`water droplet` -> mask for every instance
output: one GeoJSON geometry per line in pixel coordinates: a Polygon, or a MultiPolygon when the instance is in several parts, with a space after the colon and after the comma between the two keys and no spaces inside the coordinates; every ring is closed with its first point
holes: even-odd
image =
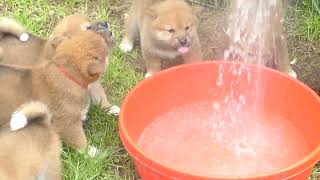
{"type": "Polygon", "coordinates": [[[229,101],[229,97],[227,95],[224,99],[224,103],[227,104],[229,101]]]}
{"type": "Polygon", "coordinates": [[[251,78],[251,73],[249,71],[247,74],[247,79],[249,84],[250,84],[251,78]]]}
{"type": "Polygon", "coordinates": [[[214,102],[213,105],[214,109],[218,111],[220,108],[220,104],[218,102],[214,102]]]}
{"type": "Polygon", "coordinates": [[[236,75],[237,77],[238,71],[237,67],[233,67],[232,73],[235,77],[236,75]]]}
{"type": "Polygon", "coordinates": [[[223,71],[222,67],[223,69],[222,64],[219,65],[219,71],[218,80],[216,84],[216,85],[220,87],[221,85],[222,87],[223,81],[223,71]]]}
{"type": "Polygon", "coordinates": [[[243,94],[240,94],[239,99],[240,103],[244,105],[245,103],[246,105],[246,101],[245,98],[243,94]]]}

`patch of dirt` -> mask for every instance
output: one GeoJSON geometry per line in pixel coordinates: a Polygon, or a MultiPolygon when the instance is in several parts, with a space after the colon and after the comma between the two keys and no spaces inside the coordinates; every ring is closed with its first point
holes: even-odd
{"type": "Polygon", "coordinates": [[[226,36],[225,31],[227,27],[227,11],[219,10],[215,10],[207,8],[200,7],[196,7],[196,12],[200,20],[198,32],[200,41],[204,55],[204,59],[209,60],[219,60],[223,59],[224,50],[227,48],[229,43],[227,35],[226,36]]]}
{"type": "Polygon", "coordinates": [[[298,75],[298,79],[313,88],[319,95],[320,93],[320,41],[316,42],[313,42],[302,40],[294,36],[294,27],[297,26],[297,20],[298,16],[297,13],[293,7],[297,7],[297,3],[301,3],[301,0],[292,0],[294,3],[285,3],[286,12],[286,16],[285,25],[287,34],[289,53],[291,61],[296,61],[293,67],[296,71],[298,75]]]}
{"type": "Polygon", "coordinates": [[[319,94],[320,94],[320,42],[316,43],[317,42],[310,43],[312,42],[307,42],[293,38],[288,38],[288,44],[290,56],[291,61],[292,60],[296,60],[296,64],[293,65],[293,67],[296,71],[298,75],[298,79],[300,80],[309,86],[313,89],[319,94]]]}
{"type": "MultiPolygon", "coordinates": [[[[204,51],[204,58],[208,60],[219,60],[223,59],[223,51],[227,48],[229,43],[228,38],[224,32],[227,26],[227,19],[228,13],[227,11],[208,9],[210,8],[201,8],[199,7],[197,12],[200,18],[199,35],[203,51],[204,51]]],[[[292,66],[298,75],[298,79],[302,81],[313,89],[319,94],[320,92],[320,42],[313,42],[313,43],[300,40],[294,37],[288,37],[288,45],[290,57],[290,61],[296,60],[296,63],[292,66]]],[[[291,25],[295,22],[286,22],[284,26],[288,29],[295,27],[291,25]]]]}

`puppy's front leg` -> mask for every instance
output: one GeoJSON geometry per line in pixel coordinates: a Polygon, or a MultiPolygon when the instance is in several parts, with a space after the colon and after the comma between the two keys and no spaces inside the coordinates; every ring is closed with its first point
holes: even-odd
{"type": "Polygon", "coordinates": [[[277,68],[278,70],[284,73],[286,73],[291,76],[295,78],[297,78],[297,74],[296,73],[292,68],[289,61],[289,57],[287,45],[287,42],[284,36],[282,35],[281,37],[277,37],[276,42],[277,51],[279,51],[276,54],[277,68]]]}
{"type": "Polygon", "coordinates": [[[161,71],[161,59],[160,59],[156,57],[152,57],[144,56],[144,58],[146,62],[146,66],[147,72],[145,76],[145,78],[152,76],[155,73],[161,71]]]}
{"type": "Polygon", "coordinates": [[[0,47],[0,62],[1,60],[2,59],[4,55],[3,49],[4,48],[0,47]]]}
{"type": "MultiPolygon", "coordinates": [[[[98,105],[102,108],[104,109],[108,109],[108,114],[117,115],[115,116],[119,115],[120,111],[120,109],[118,106],[114,105],[112,106],[109,102],[107,98],[107,96],[101,84],[97,81],[89,85],[88,89],[91,101],[94,103],[92,104],[98,105]]],[[[85,109],[87,110],[83,111],[83,117],[86,117],[87,111],[89,109],[85,109]]],[[[87,118],[82,118],[82,120],[85,120],[87,118]]]]}
{"type": "Polygon", "coordinates": [[[66,126],[60,133],[63,141],[68,145],[78,150],[81,150],[86,148],[87,146],[87,141],[82,125],[80,118],[76,121],[69,121],[73,123],[66,126]]]}
{"type": "Polygon", "coordinates": [[[96,81],[95,81],[88,86],[88,90],[90,95],[91,101],[94,103],[92,104],[98,105],[105,109],[110,107],[111,105],[108,100],[105,91],[100,82],[96,81]]]}
{"type": "Polygon", "coordinates": [[[61,180],[61,168],[60,157],[60,153],[58,154],[52,155],[54,156],[49,158],[51,158],[49,161],[47,173],[47,178],[45,179],[50,180],[61,180]]]}
{"type": "Polygon", "coordinates": [[[134,4],[133,4],[129,12],[129,14],[126,20],[126,28],[124,36],[120,45],[120,49],[124,52],[128,52],[132,51],[134,44],[135,37],[137,36],[139,30],[138,27],[138,21],[136,13],[135,14],[136,8],[134,4]]]}

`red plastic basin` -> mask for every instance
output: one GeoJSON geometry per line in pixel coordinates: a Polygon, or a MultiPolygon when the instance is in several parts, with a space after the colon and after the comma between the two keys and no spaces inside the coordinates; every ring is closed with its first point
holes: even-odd
{"type": "MultiPolygon", "coordinates": [[[[280,114],[286,117],[299,131],[303,135],[310,147],[310,152],[300,160],[292,164],[287,167],[268,174],[260,175],[253,175],[249,177],[236,178],[231,175],[222,177],[204,177],[186,172],[182,172],[167,166],[147,155],[144,151],[137,143],[139,137],[145,128],[157,117],[173,107],[185,104],[207,100],[213,100],[221,99],[218,94],[222,95],[231,90],[228,83],[234,79],[232,72],[226,71],[232,66],[238,66],[243,64],[219,61],[194,64],[177,66],[158,73],[153,76],[142,81],[130,92],[123,102],[119,119],[119,130],[121,139],[126,149],[135,162],[136,168],[141,178],[145,180],[180,179],[184,180],[223,179],[246,179],[251,180],[266,179],[270,180],[287,179],[301,180],[308,179],[314,166],[320,159],[320,100],[317,94],[301,82],[279,72],[268,68],[252,65],[244,65],[251,74],[251,79],[255,79],[259,78],[259,87],[261,87],[261,97],[257,101],[262,104],[268,111],[280,114]],[[224,82],[223,88],[217,86],[216,84],[221,66],[225,71],[223,76],[224,82]]],[[[244,92],[257,86],[246,83],[247,79],[244,76],[239,78],[240,85],[236,88],[235,92],[244,92]]],[[[250,101],[254,101],[253,95],[250,101]]]]}

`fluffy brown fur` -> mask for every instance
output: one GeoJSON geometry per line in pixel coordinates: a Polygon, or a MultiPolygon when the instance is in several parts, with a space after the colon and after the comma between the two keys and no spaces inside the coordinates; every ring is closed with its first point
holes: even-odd
{"type": "Polygon", "coordinates": [[[6,34],[11,34],[19,38],[23,41],[26,41],[28,38],[27,34],[25,34],[25,28],[21,25],[17,23],[16,22],[15,20],[8,18],[0,18],[0,38],[1,38],[6,34]],[[23,36],[24,34],[25,36],[25,37],[23,36]]]}
{"type": "Polygon", "coordinates": [[[140,32],[140,39],[143,57],[146,63],[147,76],[151,75],[161,70],[161,65],[162,61],[170,61],[190,63],[202,60],[202,54],[197,33],[198,21],[197,17],[193,13],[193,12],[190,6],[182,0],[135,0],[131,8],[127,21],[127,25],[124,37],[120,46],[122,50],[127,52],[132,50],[134,41],[134,40],[140,32]]]}
{"type": "Polygon", "coordinates": [[[55,50],[53,57],[49,60],[41,60],[44,64],[27,68],[18,67],[11,65],[0,65],[0,83],[2,87],[0,90],[0,97],[2,100],[0,103],[0,124],[7,120],[8,116],[5,112],[12,112],[16,106],[31,100],[38,100],[47,104],[53,115],[53,126],[66,143],[78,149],[86,148],[87,144],[86,138],[82,127],[81,116],[82,112],[87,108],[87,90],[81,86],[87,87],[91,83],[96,81],[104,71],[105,65],[105,59],[111,52],[113,45],[110,35],[102,35],[93,31],[83,31],[72,35],[69,39],[64,39],[54,46],[55,50]],[[68,73],[66,74],[61,71],[61,67],[68,73]]]}
{"type": "MultiPolygon", "coordinates": [[[[89,29],[96,31],[101,27],[96,27],[98,23],[92,23],[87,17],[80,15],[71,15],[66,17],[55,27],[51,36],[48,40],[29,34],[29,40],[25,42],[20,41],[17,37],[19,33],[15,32],[21,32],[23,27],[18,23],[16,21],[10,20],[10,24],[5,21],[0,21],[0,35],[2,31],[4,35],[0,41],[0,62],[3,63],[16,65],[23,66],[37,65],[42,63],[42,60],[50,59],[52,55],[53,51],[50,51],[51,46],[57,43],[64,38],[67,38],[79,32],[88,30],[89,29]],[[49,45],[48,47],[44,47],[49,45]]],[[[91,83],[89,90],[89,94],[94,104],[101,105],[101,107],[106,108],[110,107],[111,105],[108,100],[104,89],[100,83],[98,81],[91,83]]],[[[108,58],[106,58],[106,63],[108,63],[108,58]]]]}
{"type": "Polygon", "coordinates": [[[90,19],[85,16],[81,15],[70,15],[66,17],[54,28],[51,37],[53,37],[70,36],[81,31],[86,31],[91,24],[91,23],[90,19]]]}
{"type": "MultiPolygon", "coordinates": [[[[296,78],[296,74],[291,67],[289,62],[289,58],[286,37],[285,39],[283,24],[282,25],[283,13],[283,9],[281,0],[271,1],[240,0],[237,1],[232,1],[231,14],[234,18],[238,18],[240,15],[240,10],[249,12],[247,16],[242,18],[238,24],[233,21],[231,29],[231,34],[234,36],[239,36],[233,31],[237,31],[240,27],[241,29],[238,42],[230,42],[234,49],[238,52],[232,52],[233,58],[243,60],[244,57],[247,62],[256,64],[261,63],[267,66],[288,74],[296,78]],[[258,11],[260,7],[259,3],[264,3],[260,6],[270,8],[270,14],[263,17],[263,23],[259,24],[258,31],[260,32],[253,32],[258,30],[253,29],[256,25],[252,23],[256,22],[258,17],[255,16],[258,11]],[[252,40],[253,33],[260,33],[261,37],[257,37],[261,40],[252,40]],[[262,62],[258,62],[260,56],[262,56],[262,62]]],[[[234,39],[237,37],[233,37],[234,39]]]]}
{"type": "Polygon", "coordinates": [[[5,180],[10,180],[8,179],[17,180],[42,179],[59,180],[61,179],[60,162],[60,154],[61,144],[58,136],[51,126],[51,114],[45,105],[39,102],[30,102],[21,106],[12,117],[10,123],[11,125],[14,120],[16,124],[26,120],[25,126],[12,130],[13,126],[5,125],[0,128],[0,140],[1,144],[0,149],[0,179],[5,180]],[[17,114],[23,114],[26,119],[17,116],[17,114]]]}
{"type": "Polygon", "coordinates": [[[23,26],[12,19],[4,18],[6,19],[0,20],[0,36],[1,34],[0,43],[0,62],[14,64],[28,65],[35,64],[39,63],[38,60],[44,47],[46,43],[44,39],[39,38],[29,34],[29,39],[24,42],[20,41],[19,37],[21,33],[26,33],[23,26]]]}

